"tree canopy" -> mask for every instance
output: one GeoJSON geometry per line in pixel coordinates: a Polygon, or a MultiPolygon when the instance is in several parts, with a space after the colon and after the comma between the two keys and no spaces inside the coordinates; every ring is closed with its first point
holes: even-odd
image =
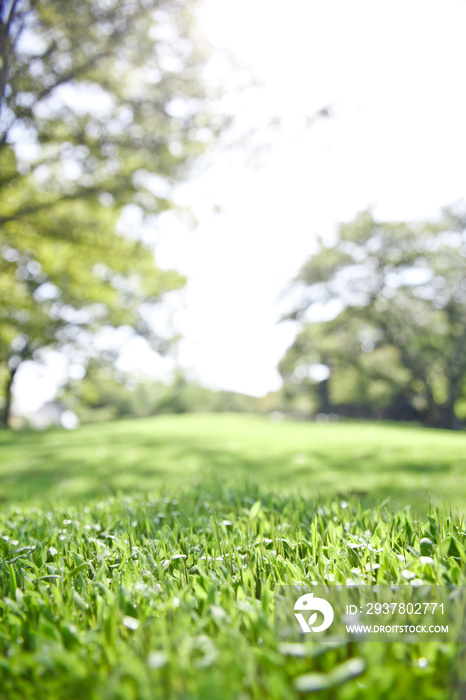
{"type": "Polygon", "coordinates": [[[10,407],[10,393],[15,371],[24,359],[34,358],[43,347],[62,346],[90,336],[98,327],[128,325],[155,343],[156,336],[149,320],[148,307],[161,301],[163,294],[184,284],[179,274],[160,270],[153,259],[153,237],[142,238],[133,231],[119,231],[117,224],[124,207],[131,204],[153,232],[157,214],[173,206],[171,191],[174,184],[187,176],[193,163],[219,135],[225,119],[215,112],[203,76],[205,58],[185,0],[78,0],[71,4],[65,0],[8,0],[0,5],[0,365],[5,379],[5,420],[10,407]]]}
{"type": "Polygon", "coordinates": [[[328,374],[320,387],[320,410],[334,410],[338,404],[366,405],[372,413],[394,417],[416,417],[428,424],[449,428],[458,426],[458,407],[465,388],[466,362],[466,218],[460,205],[447,210],[439,221],[406,223],[376,221],[371,211],[362,212],[353,222],[341,225],[333,242],[318,240],[318,248],[301,269],[293,285],[299,301],[288,317],[301,321],[301,331],[281,362],[280,369],[287,385],[297,393],[316,390],[312,369],[323,364],[328,374]],[[321,320],[330,308],[334,310],[329,320],[321,320]]]}

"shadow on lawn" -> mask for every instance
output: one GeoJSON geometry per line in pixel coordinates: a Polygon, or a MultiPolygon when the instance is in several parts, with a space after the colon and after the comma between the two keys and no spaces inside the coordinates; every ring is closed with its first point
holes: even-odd
{"type": "Polygon", "coordinates": [[[72,434],[57,430],[0,435],[0,499],[5,503],[31,500],[44,504],[59,501],[79,502],[118,494],[147,493],[171,486],[184,488],[194,481],[213,480],[224,485],[257,484],[267,490],[295,490],[312,498],[331,495],[341,498],[358,498],[365,507],[388,500],[388,508],[398,508],[409,504],[419,510],[427,510],[431,492],[442,498],[442,482],[451,470],[451,459],[438,457],[426,460],[425,455],[393,446],[382,450],[370,445],[355,448],[325,451],[317,441],[310,445],[258,439],[254,442],[242,443],[240,434],[226,439],[222,435],[184,434],[164,434],[156,432],[157,422],[152,430],[142,432],[137,423],[107,424],[101,432],[98,426],[85,426],[72,434]]]}

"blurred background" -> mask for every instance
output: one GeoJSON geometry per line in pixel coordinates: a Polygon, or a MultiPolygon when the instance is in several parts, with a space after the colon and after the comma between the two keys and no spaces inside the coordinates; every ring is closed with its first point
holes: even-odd
{"type": "Polygon", "coordinates": [[[2,423],[6,426],[44,428],[54,423],[70,430],[85,422],[185,412],[261,412],[279,421],[285,415],[328,422],[348,417],[410,421],[443,428],[460,428],[466,416],[466,270],[465,141],[466,103],[462,89],[466,52],[463,39],[466,5],[460,0],[410,2],[241,0],[237,2],[167,0],[79,1],[74,4],[7,0],[1,8],[0,127],[0,366],[2,423]]]}

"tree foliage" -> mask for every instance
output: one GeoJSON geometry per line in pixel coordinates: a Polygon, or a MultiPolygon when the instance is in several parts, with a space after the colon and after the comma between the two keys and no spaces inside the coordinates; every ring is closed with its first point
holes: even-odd
{"type": "Polygon", "coordinates": [[[301,319],[301,330],[282,361],[280,369],[288,385],[297,387],[298,392],[312,385],[312,367],[323,363],[328,369],[327,408],[339,403],[365,404],[374,412],[399,408],[402,414],[416,415],[426,423],[446,427],[455,427],[458,423],[455,409],[461,396],[466,373],[466,220],[461,206],[447,209],[440,221],[408,223],[376,221],[370,211],[363,212],[352,222],[341,226],[335,240],[330,243],[319,240],[318,249],[303,266],[294,283],[294,289],[301,299],[288,318],[301,319]],[[338,310],[329,321],[311,322],[318,309],[321,313],[331,305],[338,310]]]}
{"type": "Polygon", "coordinates": [[[104,326],[129,325],[145,337],[155,340],[147,308],[161,300],[163,294],[184,284],[177,273],[160,270],[155,263],[151,241],[118,230],[117,223],[124,207],[131,204],[153,232],[157,214],[173,206],[171,187],[187,175],[195,160],[218,135],[225,122],[213,109],[203,77],[204,56],[184,0],[80,0],[8,0],[0,4],[0,366],[9,368],[6,384],[6,415],[9,409],[11,384],[19,362],[36,356],[43,347],[66,345],[104,326]]]}
{"type": "Polygon", "coordinates": [[[59,398],[63,405],[72,410],[84,422],[90,422],[113,419],[127,416],[142,417],[161,414],[180,413],[253,412],[259,409],[259,401],[254,397],[234,392],[210,389],[202,386],[179,368],[171,379],[164,381],[156,381],[144,375],[115,371],[114,367],[103,358],[94,358],[88,363],[84,378],[78,381],[70,381],[63,389],[59,398]]]}

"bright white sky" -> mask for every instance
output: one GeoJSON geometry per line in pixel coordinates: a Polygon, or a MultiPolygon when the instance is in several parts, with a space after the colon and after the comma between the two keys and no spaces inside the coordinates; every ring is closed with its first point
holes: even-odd
{"type": "MultiPolygon", "coordinates": [[[[248,167],[244,153],[220,153],[207,173],[178,189],[177,200],[192,207],[199,226],[193,231],[170,213],[162,216],[156,253],[159,265],[176,268],[189,276],[188,287],[174,306],[173,324],[186,336],[177,353],[182,365],[194,369],[200,380],[208,385],[260,395],[280,387],[276,365],[295,335],[291,324],[276,325],[279,317],[278,297],[310,253],[316,233],[331,233],[340,221],[352,219],[357,212],[372,204],[378,217],[407,219],[435,216],[439,208],[466,195],[466,96],[463,88],[466,70],[466,0],[251,0],[205,0],[199,19],[207,38],[218,47],[228,49],[243,62],[250,65],[265,86],[234,98],[241,127],[262,127],[270,116],[279,115],[283,120],[283,130],[271,134],[270,148],[261,168],[248,167]],[[305,128],[306,118],[331,103],[335,117],[305,128]]],[[[50,398],[53,384],[49,380],[61,372],[59,362],[45,374],[39,389],[31,390],[32,370],[25,368],[18,380],[18,394],[22,406],[50,398]]],[[[154,361],[141,344],[132,344],[124,351],[120,366],[162,372],[167,364],[154,361]]]]}

